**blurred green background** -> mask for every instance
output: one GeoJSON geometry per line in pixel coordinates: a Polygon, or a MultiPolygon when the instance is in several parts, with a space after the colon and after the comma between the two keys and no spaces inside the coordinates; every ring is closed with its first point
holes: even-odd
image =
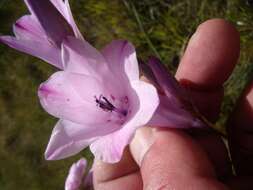
{"type": "MultiPolygon", "coordinates": [[[[225,85],[225,96],[219,123],[225,122],[244,86],[248,83],[253,72],[253,1],[239,0],[144,0],[140,1],[118,0],[70,0],[73,13],[80,29],[87,40],[96,47],[100,48],[114,39],[126,39],[132,42],[137,48],[138,56],[145,60],[148,56],[153,55],[159,56],[174,72],[189,38],[199,24],[207,19],[216,17],[225,18],[236,25],[241,34],[241,54],[240,61],[232,75],[225,85]]],[[[40,108],[37,96],[38,85],[49,77],[55,70],[51,65],[30,56],[20,53],[1,44],[0,49],[0,190],[57,190],[63,189],[65,177],[72,162],[77,160],[82,154],[91,157],[87,150],[74,157],[59,161],[45,161],[43,156],[52,128],[57,121],[40,108]]],[[[21,16],[28,12],[22,0],[0,0],[0,34],[12,34],[12,24],[21,16]]]]}

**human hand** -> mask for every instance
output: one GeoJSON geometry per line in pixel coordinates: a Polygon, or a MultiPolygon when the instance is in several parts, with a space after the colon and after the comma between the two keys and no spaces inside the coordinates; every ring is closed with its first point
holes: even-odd
{"type": "MultiPolygon", "coordinates": [[[[253,84],[245,92],[241,98],[235,111],[231,117],[228,127],[229,143],[232,154],[232,161],[238,176],[233,176],[229,156],[221,137],[216,134],[205,133],[201,132],[190,134],[184,131],[177,129],[153,129],[149,127],[144,127],[138,130],[132,143],[125,151],[122,159],[119,163],[113,164],[107,164],[99,161],[95,161],[94,168],[94,184],[95,190],[122,190],[126,189],[133,190],[139,190],[143,189],[148,190],[185,190],[189,189],[196,190],[210,189],[223,190],[231,188],[240,190],[253,189],[253,136],[252,132],[253,120],[253,84]]],[[[211,121],[215,121],[218,117],[223,96],[223,84],[227,79],[231,73],[238,59],[240,49],[239,34],[233,26],[224,20],[218,19],[212,19],[200,25],[190,41],[177,71],[176,76],[180,83],[189,90],[195,104],[203,115],[211,121]]]]}

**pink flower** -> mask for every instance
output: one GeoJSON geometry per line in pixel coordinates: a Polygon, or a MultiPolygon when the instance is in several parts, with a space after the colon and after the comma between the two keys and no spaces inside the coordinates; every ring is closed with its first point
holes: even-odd
{"type": "Polygon", "coordinates": [[[61,69],[63,68],[60,50],[62,41],[68,36],[75,36],[76,38],[83,39],[83,38],[76,25],[73,18],[69,5],[68,0],[62,1],[64,0],[24,0],[27,6],[31,13],[31,15],[26,15],[17,20],[13,27],[15,37],[9,36],[0,36],[0,41],[4,43],[13,48],[25,53],[38,57],[55,66],[61,69]]]}
{"type": "Polygon", "coordinates": [[[136,129],[146,124],[151,118],[159,103],[158,95],[155,88],[151,85],[139,80],[139,73],[138,64],[134,47],[129,43],[125,41],[115,41],[103,49],[102,53],[99,52],[83,39],[74,21],[69,7],[68,0],[24,0],[32,14],[21,17],[13,26],[15,37],[7,36],[1,36],[0,41],[8,45],[13,48],[40,58],[65,71],[55,73],[51,78],[40,86],[38,94],[42,105],[48,113],[60,119],[54,129],[45,154],[46,159],[61,159],[76,154],[89,145],[96,158],[108,162],[115,162],[119,161],[125,146],[129,144],[134,135],[136,129]]]}
{"type": "Polygon", "coordinates": [[[65,182],[65,190],[77,190],[85,188],[85,190],[91,189],[93,188],[92,177],[92,171],[90,171],[85,177],[85,171],[87,168],[87,161],[83,158],[82,158],[79,160],[71,166],[70,170],[65,182]]]}
{"type": "Polygon", "coordinates": [[[65,158],[79,152],[90,144],[90,148],[96,158],[111,163],[118,162],[121,158],[124,148],[129,144],[135,133],[136,129],[146,124],[150,120],[156,109],[159,103],[157,92],[153,85],[147,83],[139,80],[139,73],[138,64],[134,47],[126,41],[115,41],[105,47],[101,53],[86,42],[72,37],[67,37],[62,46],[62,59],[64,70],[53,74],[49,80],[41,84],[38,93],[43,108],[52,115],[60,119],[53,130],[45,155],[46,159],[52,160],[65,158]]]}
{"type": "Polygon", "coordinates": [[[174,77],[170,74],[162,63],[155,57],[151,57],[148,62],[148,64],[142,64],[142,68],[146,76],[153,85],[158,89],[159,95],[160,103],[155,113],[152,118],[147,125],[159,127],[182,128],[203,128],[207,127],[206,123],[202,119],[200,114],[198,113],[186,91],[181,86],[174,77]]]}

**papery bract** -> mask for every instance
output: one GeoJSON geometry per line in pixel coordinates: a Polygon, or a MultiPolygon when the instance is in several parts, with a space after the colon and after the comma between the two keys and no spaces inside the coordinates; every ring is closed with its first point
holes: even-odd
{"type": "Polygon", "coordinates": [[[76,25],[72,16],[69,5],[68,0],[24,0],[27,6],[30,11],[31,15],[26,15],[17,20],[13,27],[13,31],[16,37],[8,36],[0,36],[0,41],[4,43],[13,48],[25,53],[27,53],[40,58],[53,65],[60,69],[63,69],[62,61],[60,51],[62,41],[68,36],[75,36],[76,38],[83,39],[83,38],[76,25]]]}
{"type": "Polygon", "coordinates": [[[150,84],[139,80],[139,73],[138,64],[134,47],[126,41],[114,41],[103,49],[102,54],[86,42],[69,36],[62,44],[62,55],[64,71],[57,72],[51,76],[49,80],[40,85],[38,94],[42,105],[47,112],[60,119],[54,129],[47,148],[45,155],[47,159],[61,159],[76,154],[84,148],[90,145],[91,150],[97,159],[112,163],[120,160],[124,149],[130,142],[135,133],[136,129],[144,125],[150,120],[158,105],[159,101],[156,89],[150,84]]]}
{"type": "Polygon", "coordinates": [[[93,172],[90,170],[87,175],[85,175],[87,167],[87,161],[83,158],[77,161],[78,162],[72,164],[65,182],[65,190],[77,190],[84,189],[86,190],[91,189],[89,190],[93,189],[93,185],[92,178],[93,172]]]}
{"type": "Polygon", "coordinates": [[[150,82],[155,85],[158,90],[159,94],[160,103],[155,113],[152,118],[149,122],[148,125],[160,127],[181,128],[202,128],[206,127],[206,125],[199,116],[186,91],[180,85],[174,77],[172,76],[158,59],[154,57],[151,57],[146,65],[142,64],[143,71],[150,82]]]}

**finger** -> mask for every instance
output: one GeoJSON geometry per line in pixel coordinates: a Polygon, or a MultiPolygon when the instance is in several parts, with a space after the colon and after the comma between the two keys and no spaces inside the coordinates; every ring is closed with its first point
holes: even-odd
{"type": "Polygon", "coordinates": [[[223,84],[227,79],[231,73],[238,59],[240,47],[239,42],[239,35],[234,26],[222,19],[211,19],[201,24],[193,36],[192,36],[187,48],[181,61],[176,74],[177,79],[193,93],[193,97],[195,102],[202,112],[209,119],[213,119],[217,118],[223,93],[222,88],[223,84]],[[212,110],[211,114],[209,110],[212,110]]]}
{"type": "MultiPolygon", "coordinates": [[[[239,42],[239,35],[236,29],[231,24],[224,20],[220,19],[213,19],[207,21],[200,25],[190,41],[180,64],[176,74],[177,78],[184,87],[188,89],[193,101],[201,113],[206,116],[209,120],[214,121],[217,119],[219,113],[223,95],[223,84],[227,79],[231,73],[236,63],[239,56],[240,45],[239,42]]],[[[220,176],[227,176],[231,175],[231,167],[229,161],[227,152],[222,139],[215,134],[202,134],[194,136],[202,146],[215,166],[217,174],[220,176]]]]}
{"type": "MultiPolygon", "coordinates": [[[[153,133],[154,135],[153,143],[148,151],[142,159],[141,166],[141,173],[143,181],[143,189],[146,190],[153,189],[151,190],[166,189],[192,189],[197,190],[208,189],[225,190],[226,188],[225,186],[216,180],[215,175],[214,169],[207,156],[200,146],[190,137],[186,134],[178,130],[169,129],[171,130],[157,130],[153,133]]],[[[143,146],[145,146],[150,143],[143,143],[143,146]]]]}
{"type": "Polygon", "coordinates": [[[239,101],[237,107],[232,115],[231,114],[230,120],[228,123],[228,128],[229,142],[231,150],[231,154],[234,166],[236,171],[238,175],[253,175],[253,164],[252,166],[253,160],[253,81],[250,86],[246,89],[239,101]]]}
{"type": "Polygon", "coordinates": [[[105,182],[101,182],[97,184],[94,185],[94,189],[97,190],[114,190],[123,188],[124,189],[138,190],[142,190],[142,181],[141,176],[139,172],[135,172],[125,176],[120,177],[110,181],[105,182]]]}
{"type": "Polygon", "coordinates": [[[113,164],[104,163],[104,162],[96,160],[94,161],[93,170],[94,181],[93,179],[95,190],[104,190],[121,189],[121,187],[128,189],[134,190],[138,190],[142,189],[142,182],[141,177],[139,172],[139,168],[135,161],[133,159],[129,151],[129,148],[126,148],[123,154],[123,156],[120,162],[113,164]]]}

